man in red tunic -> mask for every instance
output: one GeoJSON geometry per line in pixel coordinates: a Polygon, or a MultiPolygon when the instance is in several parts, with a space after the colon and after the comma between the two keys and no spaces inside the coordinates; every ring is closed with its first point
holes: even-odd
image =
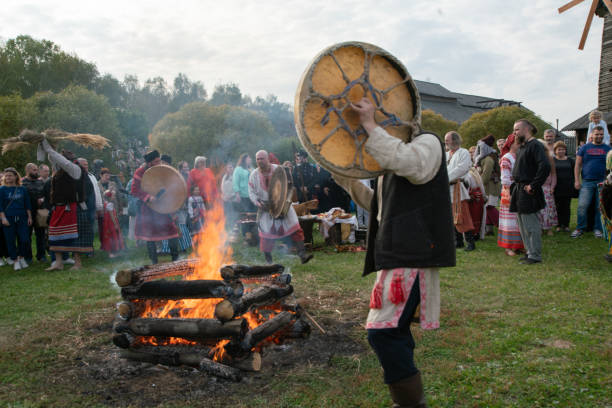
{"type": "Polygon", "coordinates": [[[152,263],[157,265],[158,261],[155,241],[169,240],[169,245],[172,258],[173,261],[178,259],[178,229],[168,214],[162,214],[155,211],[145,204],[155,202],[156,197],[149,194],[142,190],[141,183],[143,174],[151,167],[161,164],[160,155],[156,149],[144,155],[146,163],[135,171],[131,188],[131,194],[141,200],[144,204],[140,206],[135,222],[135,238],[146,242],[149,256],[152,263]]]}
{"type": "Polygon", "coordinates": [[[197,156],[194,161],[194,168],[189,173],[187,182],[188,186],[188,191],[191,191],[193,185],[197,185],[199,187],[200,193],[205,203],[210,206],[218,197],[218,191],[215,177],[211,169],[206,167],[206,157],[202,156],[197,156]]]}

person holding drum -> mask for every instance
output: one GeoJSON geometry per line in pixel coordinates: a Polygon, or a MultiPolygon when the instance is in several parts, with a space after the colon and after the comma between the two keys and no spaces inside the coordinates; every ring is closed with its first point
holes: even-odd
{"type": "Polygon", "coordinates": [[[304,234],[297,217],[295,210],[290,205],[286,214],[275,217],[270,210],[270,201],[269,190],[273,173],[276,168],[281,166],[270,163],[268,154],[265,150],[261,150],[256,153],[256,158],[257,168],[250,173],[248,185],[249,195],[250,199],[258,209],[257,217],[260,240],[260,249],[264,254],[267,263],[272,263],[272,251],[274,247],[275,240],[287,237],[290,237],[296,248],[302,264],[308,262],[314,255],[306,253],[304,245],[304,234]]]}
{"type": "Polygon", "coordinates": [[[365,149],[386,172],[378,177],[372,190],[357,180],[334,175],[334,179],[350,193],[356,203],[371,212],[366,260],[363,276],[377,271],[376,282],[370,298],[370,310],[367,320],[368,339],[384,370],[384,382],[388,384],[392,399],[397,407],[426,407],[421,377],[412,357],[415,345],[410,329],[410,324],[420,303],[420,323],[425,330],[439,328],[439,267],[455,266],[454,228],[452,220],[444,146],[435,135],[428,133],[417,134],[407,143],[392,136],[375,122],[374,115],[376,108],[366,97],[352,106],[368,136],[365,149]]]}
{"type": "Polygon", "coordinates": [[[148,254],[152,264],[158,264],[158,259],[156,249],[156,242],[164,240],[169,240],[170,253],[173,261],[178,259],[178,229],[172,220],[170,215],[157,212],[150,207],[158,198],[145,192],[141,186],[142,179],[144,174],[148,169],[161,164],[160,153],[155,149],[144,155],[146,164],[137,169],[134,174],[130,193],[146,204],[140,206],[135,223],[135,238],[138,240],[146,241],[147,245],[148,254]]]}

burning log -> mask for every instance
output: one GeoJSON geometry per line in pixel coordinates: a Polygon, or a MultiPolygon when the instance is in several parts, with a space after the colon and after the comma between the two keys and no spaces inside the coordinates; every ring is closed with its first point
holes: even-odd
{"type": "MultiPolygon", "coordinates": [[[[154,364],[160,364],[172,366],[184,365],[199,368],[203,357],[201,353],[197,352],[153,352],[130,349],[125,349],[120,351],[120,357],[126,359],[154,364]]],[[[256,372],[261,370],[261,357],[260,353],[254,352],[241,359],[233,358],[226,355],[220,362],[225,365],[237,368],[243,371],[247,371],[256,372]]]]}
{"type": "Polygon", "coordinates": [[[222,267],[220,271],[221,275],[224,280],[233,280],[235,279],[269,275],[274,274],[281,274],[284,270],[284,266],[279,264],[267,265],[258,265],[252,266],[235,264],[233,265],[227,265],[222,267]]]}
{"type": "Polygon", "coordinates": [[[215,317],[222,321],[228,321],[247,312],[250,307],[256,305],[263,305],[276,302],[280,299],[293,293],[293,287],[289,285],[285,287],[271,286],[262,286],[244,295],[236,301],[228,300],[224,300],[215,306],[215,317]]]}
{"type": "Polygon", "coordinates": [[[115,277],[116,283],[121,287],[133,285],[137,285],[144,282],[176,275],[184,275],[194,269],[194,268],[198,261],[197,259],[189,259],[156,265],[149,265],[138,268],[118,271],[115,277]]]}
{"type": "Polygon", "coordinates": [[[146,336],[169,337],[178,337],[192,339],[212,339],[235,338],[242,338],[248,327],[247,321],[244,319],[233,320],[225,323],[222,323],[215,319],[172,319],[150,318],[139,318],[124,322],[119,322],[115,324],[115,331],[119,333],[123,333],[127,332],[133,335],[146,336]]]}
{"type": "Polygon", "coordinates": [[[281,313],[257,327],[247,332],[240,344],[240,347],[245,351],[250,350],[260,342],[292,323],[295,318],[295,316],[289,312],[281,312],[281,313]]]}
{"type": "Polygon", "coordinates": [[[243,371],[257,372],[261,370],[261,366],[262,362],[261,358],[261,354],[257,352],[253,352],[248,354],[243,358],[239,358],[228,355],[230,354],[225,354],[221,359],[221,363],[234,367],[238,368],[243,371]]]}
{"type": "Polygon", "coordinates": [[[219,363],[207,358],[201,358],[199,365],[199,369],[202,371],[215,376],[225,378],[236,382],[240,381],[242,377],[242,373],[240,369],[232,367],[219,363]]]}
{"type": "Polygon", "coordinates": [[[124,299],[144,299],[148,298],[163,299],[191,299],[214,298],[225,298],[234,296],[238,297],[242,295],[243,291],[243,287],[241,283],[237,281],[230,284],[219,280],[192,280],[170,281],[162,279],[148,282],[145,282],[138,286],[129,286],[121,288],[121,294],[124,299]]]}
{"type": "Polygon", "coordinates": [[[243,284],[260,284],[283,285],[289,285],[292,279],[292,275],[287,273],[288,274],[284,274],[269,276],[245,277],[241,277],[240,280],[243,284]]]}

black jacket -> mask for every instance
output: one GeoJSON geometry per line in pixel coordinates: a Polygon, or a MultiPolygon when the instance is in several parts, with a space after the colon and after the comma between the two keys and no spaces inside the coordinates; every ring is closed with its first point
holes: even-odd
{"type": "Polygon", "coordinates": [[[537,212],[546,206],[542,186],[550,173],[551,169],[547,149],[537,139],[533,138],[519,148],[512,174],[514,182],[511,186],[511,194],[510,211],[525,214],[537,212]],[[525,185],[530,185],[533,193],[529,194],[523,189],[525,185]]]}
{"type": "Polygon", "coordinates": [[[389,173],[383,177],[382,195],[383,197],[381,221],[379,226],[377,217],[379,205],[376,192],[376,181],[372,200],[367,250],[363,275],[383,269],[390,269],[404,267],[421,268],[455,266],[454,228],[452,218],[448,178],[444,148],[440,142],[442,158],[439,170],[430,182],[420,185],[413,184],[404,177],[389,173]]]}

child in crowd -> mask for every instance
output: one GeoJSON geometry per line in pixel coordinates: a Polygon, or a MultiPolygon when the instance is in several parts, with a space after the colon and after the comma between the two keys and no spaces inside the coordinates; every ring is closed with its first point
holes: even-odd
{"type": "Polygon", "coordinates": [[[191,235],[194,236],[198,234],[201,230],[204,224],[204,219],[206,208],[203,200],[200,194],[200,190],[198,186],[194,185],[191,190],[191,195],[188,200],[188,214],[190,218],[191,224],[191,235]]]}
{"type": "MultiPolygon", "coordinates": [[[[610,145],[610,135],[608,129],[607,124],[602,118],[602,113],[597,110],[592,110],[589,115],[589,121],[590,121],[587,133],[587,137],[590,137],[594,127],[597,126],[602,126],[604,130],[604,136],[603,143],[609,145],[610,145]]],[[[592,140],[589,141],[592,142],[592,140]]]]}
{"type": "Polygon", "coordinates": [[[114,202],[114,196],[115,192],[112,190],[106,190],[104,193],[104,203],[103,226],[102,230],[100,231],[101,245],[101,249],[109,253],[109,258],[115,258],[118,252],[126,248],[125,246],[118,219],[114,202]]]}

